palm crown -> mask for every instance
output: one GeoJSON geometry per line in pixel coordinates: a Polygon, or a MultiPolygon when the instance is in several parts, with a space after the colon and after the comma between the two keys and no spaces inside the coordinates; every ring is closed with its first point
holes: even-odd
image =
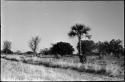
{"type": "Polygon", "coordinates": [[[92,36],[90,35],[88,35],[88,31],[90,31],[90,28],[84,25],[80,24],[77,24],[73,26],[72,25],[71,30],[68,34],[70,37],[74,37],[75,36],[82,37],[80,36],[84,35],[89,38],[92,36]]]}

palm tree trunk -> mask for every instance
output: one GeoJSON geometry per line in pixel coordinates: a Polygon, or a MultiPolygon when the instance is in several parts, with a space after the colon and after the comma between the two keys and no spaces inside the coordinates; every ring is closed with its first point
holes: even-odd
{"type": "Polygon", "coordinates": [[[79,58],[81,63],[83,63],[83,59],[81,49],[81,36],[78,37],[79,45],[79,58]]]}
{"type": "Polygon", "coordinates": [[[81,42],[81,36],[78,37],[79,43],[79,58],[81,63],[85,63],[86,61],[86,55],[85,57],[82,53],[81,42]]]}
{"type": "Polygon", "coordinates": [[[79,37],[79,55],[83,56],[82,55],[81,48],[81,37],[79,37]]]}
{"type": "Polygon", "coordinates": [[[33,50],[34,56],[37,56],[37,53],[35,49],[33,50]]]}

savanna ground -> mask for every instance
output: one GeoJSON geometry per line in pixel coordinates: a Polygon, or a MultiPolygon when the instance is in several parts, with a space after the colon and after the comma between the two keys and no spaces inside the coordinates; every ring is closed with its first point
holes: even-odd
{"type": "Polygon", "coordinates": [[[23,55],[14,55],[8,54],[6,55],[2,54],[1,57],[1,80],[4,81],[38,81],[36,80],[43,81],[124,81],[124,57],[122,57],[119,59],[108,56],[107,56],[100,60],[96,57],[87,57],[87,62],[88,63],[84,64],[79,63],[79,61],[78,56],[68,57],[64,57],[57,59],[49,55],[48,56],[34,57],[23,55]]]}

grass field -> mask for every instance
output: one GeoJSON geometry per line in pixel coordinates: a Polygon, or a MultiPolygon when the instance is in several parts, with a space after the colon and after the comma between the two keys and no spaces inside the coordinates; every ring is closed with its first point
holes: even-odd
{"type": "Polygon", "coordinates": [[[25,80],[32,81],[30,80],[51,81],[89,81],[95,81],[99,80],[110,81],[114,80],[115,81],[123,81],[124,79],[124,58],[119,59],[119,60],[114,58],[113,60],[113,58],[109,60],[108,57],[104,57],[103,60],[100,60],[96,58],[88,57],[87,58],[88,60],[86,64],[80,64],[77,56],[71,57],[63,57],[59,59],[56,59],[50,56],[44,56],[39,58],[37,57],[27,57],[23,55],[1,55],[1,80],[14,80],[18,81],[19,80],[25,80]],[[102,66],[106,73],[108,74],[104,74],[102,70],[102,66]],[[102,71],[99,71],[100,70],[102,71]]]}

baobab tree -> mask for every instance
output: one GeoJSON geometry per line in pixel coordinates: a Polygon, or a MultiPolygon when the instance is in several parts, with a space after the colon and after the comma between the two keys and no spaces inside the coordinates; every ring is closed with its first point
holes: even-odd
{"type": "Polygon", "coordinates": [[[40,39],[39,36],[35,36],[37,37],[32,37],[32,38],[29,43],[29,46],[35,55],[37,56],[37,54],[38,44],[40,43],[40,39]]]}
{"type": "Polygon", "coordinates": [[[81,49],[81,40],[84,35],[85,39],[87,37],[89,40],[91,37],[92,36],[88,34],[88,31],[90,31],[90,28],[87,26],[83,24],[75,24],[75,25],[71,27],[71,31],[67,34],[71,37],[75,37],[75,35],[78,39],[78,43],[79,47],[78,50],[79,54],[79,58],[81,63],[85,63],[86,61],[86,56],[82,54],[81,49]]]}

